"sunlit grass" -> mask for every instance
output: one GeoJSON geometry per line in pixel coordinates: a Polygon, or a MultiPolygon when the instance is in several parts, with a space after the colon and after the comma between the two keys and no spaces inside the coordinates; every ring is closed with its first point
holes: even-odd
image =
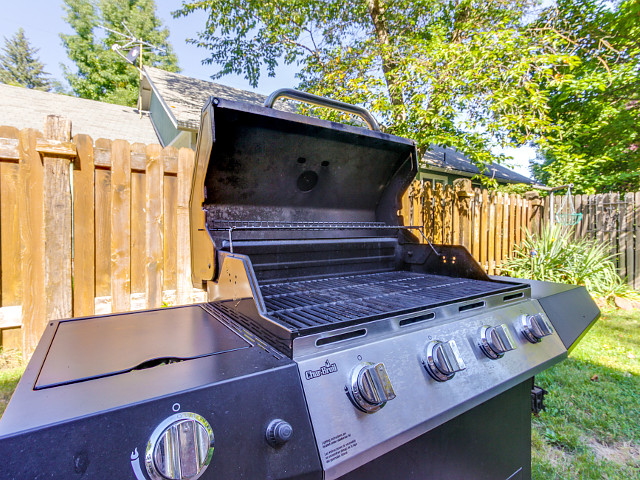
{"type": "Polygon", "coordinates": [[[533,479],[640,479],[640,311],[628,312],[605,312],[601,319],[583,339],[567,360],[537,376],[536,383],[549,391],[546,400],[547,410],[533,419],[532,446],[533,479]]]}
{"type": "Polygon", "coordinates": [[[19,380],[25,369],[25,366],[20,352],[14,351],[3,351],[0,347],[0,416],[2,415],[11,396],[19,380]]]}

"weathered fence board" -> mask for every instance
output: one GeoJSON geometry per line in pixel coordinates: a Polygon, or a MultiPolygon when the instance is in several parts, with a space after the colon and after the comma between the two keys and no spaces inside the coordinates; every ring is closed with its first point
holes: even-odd
{"type": "Polygon", "coordinates": [[[36,149],[36,143],[41,133],[31,129],[19,131],[19,149],[20,161],[18,205],[18,217],[20,221],[20,230],[23,296],[22,301],[22,315],[23,351],[32,352],[35,348],[46,323],[45,280],[44,209],[43,189],[44,170],[40,156],[36,149]]]}
{"type": "Polygon", "coordinates": [[[95,168],[95,175],[95,274],[96,278],[95,295],[99,297],[111,295],[111,212],[112,208],[111,201],[111,140],[99,139],[95,141],[94,154],[95,165],[109,168],[95,168]]]}
{"type": "Polygon", "coordinates": [[[111,200],[112,204],[111,213],[111,292],[112,300],[111,307],[113,312],[130,311],[130,296],[131,292],[130,285],[130,235],[131,185],[131,164],[130,145],[125,140],[115,140],[112,145],[111,156],[112,161],[111,172],[111,200]]]}
{"type": "Polygon", "coordinates": [[[73,263],[73,315],[78,316],[86,316],[94,314],[95,282],[95,217],[94,207],[95,173],[94,164],[93,143],[90,137],[86,135],[79,135],[74,138],[78,155],[74,164],[73,177],[73,236],[74,240],[73,247],[74,258],[73,263]]]}
{"type": "Polygon", "coordinates": [[[146,182],[146,243],[147,259],[146,263],[147,299],[149,308],[158,308],[162,305],[163,245],[163,204],[162,197],[164,189],[163,176],[164,178],[163,164],[161,156],[161,147],[157,145],[149,145],[147,149],[146,182]]]}
{"type": "Polygon", "coordinates": [[[146,145],[139,143],[133,143],[131,147],[132,168],[131,177],[131,293],[144,293],[146,290],[146,176],[145,172],[146,164],[146,145]],[[133,168],[134,160],[136,167],[135,171],[133,168]]]}
{"type": "Polygon", "coordinates": [[[5,140],[5,144],[11,144],[15,150],[15,161],[13,157],[13,152],[0,150],[0,155],[12,155],[9,161],[0,161],[0,220],[0,307],[5,307],[19,305],[22,301],[22,280],[21,263],[15,259],[20,258],[20,229],[18,204],[19,170],[17,151],[19,130],[14,127],[0,127],[0,136],[5,140]]]}

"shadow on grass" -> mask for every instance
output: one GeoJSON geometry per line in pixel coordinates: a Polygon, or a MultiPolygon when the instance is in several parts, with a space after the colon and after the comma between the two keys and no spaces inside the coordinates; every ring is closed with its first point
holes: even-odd
{"type": "Polygon", "coordinates": [[[569,359],[536,376],[536,383],[550,392],[545,398],[546,410],[533,419],[532,445],[533,449],[532,469],[534,479],[623,479],[640,478],[640,377],[623,370],[606,366],[600,363],[573,358],[569,359]]]}

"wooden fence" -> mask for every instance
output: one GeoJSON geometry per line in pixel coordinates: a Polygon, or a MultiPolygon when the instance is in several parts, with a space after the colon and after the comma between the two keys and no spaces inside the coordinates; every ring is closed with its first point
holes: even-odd
{"type": "Polygon", "coordinates": [[[499,274],[501,262],[512,254],[515,245],[521,244],[524,227],[530,231],[539,232],[542,224],[544,203],[539,197],[525,198],[519,195],[496,192],[490,192],[486,189],[472,188],[470,180],[463,179],[454,181],[454,186],[437,184],[433,189],[430,183],[414,182],[403,199],[403,214],[405,224],[422,225],[425,236],[435,243],[456,244],[465,246],[489,274],[499,274]]]}
{"type": "MultiPolygon", "coordinates": [[[[191,303],[205,300],[204,292],[192,288],[190,279],[189,200],[194,157],[193,150],[97,139],[82,134],[70,139],[70,123],[59,117],[49,116],[43,133],[29,129],[19,131],[12,127],[0,127],[0,346],[21,348],[26,356],[32,352],[48,320],[191,303]]],[[[403,199],[404,224],[423,225],[423,233],[435,243],[464,244],[489,274],[500,274],[502,263],[522,241],[524,228],[537,233],[550,218],[549,198],[541,199],[537,194],[517,195],[471,188],[471,181],[459,179],[451,186],[414,182],[403,199]]],[[[575,230],[576,238],[592,238],[609,244],[618,261],[620,272],[636,289],[640,289],[640,193],[622,195],[575,196],[576,211],[584,215],[575,230]]],[[[560,209],[562,198],[556,196],[556,212],[560,209]]]]}
{"type": "Polygon", "coordinates": [[[70,123],[52,115],[46,122],[44,134],[33,129],[19,130],[12,127],[0,127],[0,318],[1,344],[6,348],[19,347],[27,355],[32,352],[48,320],[138,309],[160,307],[164,304],[185,304],[204,300],[204,293],[191,287],[188,206],[194,157],[191,149],[162,148],[158,145],[131,144],[122,140],[92,139],[84,134],[69,138],[70,123]]]}
{"type": "MultiPolygon", "coordinates": [[[[461,180],[454,181],[454,186],[443,186],[437,183],[434,189],[430,183],[414,182],[403,199],[403,213],[405,224],[422,225],[425,236],[435,243],[451,243],[465,246],[489,274],[499,274],[501,262],[510,256],[515,246],[520,244],[525,229],[537,234],[551,219],[550,196],[542,198],[532,191],[524,196],[494,192],[478,188],[472,189],[470,180],[461,180]]],[[[620,195],[616,193],[592,195],[578,195],[573,197],[575,212],[583,214],[581,220],[574,228],[574,239],[592,239],[608,245],[620,274],[633,289],[640,290],[640,192],[620,195]]],[[[568,212],[569,202],[563,205],[564,196],[555,195],[553,212],[568,212]]]]}
{"type": "MultiPolygon", "coordinates": [[[[627,279],[627,283],[635,289],[640,291],[640,192],[626,194],[612,193],[593,195],[578,195],[574,196],[575,211],[582,214],[582,218],[575,228],[574,234],[575,238],[587,238],[609,245],[611,254],[615,256],[619,273],[622,277],[627,279]]],[[[562,206],[562,198],[555,198],[555,212],[562,206]]]]}

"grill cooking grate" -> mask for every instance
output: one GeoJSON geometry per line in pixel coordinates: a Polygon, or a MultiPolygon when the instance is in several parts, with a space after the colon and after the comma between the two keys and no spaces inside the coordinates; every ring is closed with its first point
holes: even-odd
{"type": "Polygon", "coordinates": [[[406,310],[427,308],[486,295],[514,288],[510,284],[401,271],[378,273],[270,284],[260,287],[268,315],[294,330],[303,330],[314,327],[322,327],[335,328],[334,324],[345,322],[352,323],[406,310]]]}

